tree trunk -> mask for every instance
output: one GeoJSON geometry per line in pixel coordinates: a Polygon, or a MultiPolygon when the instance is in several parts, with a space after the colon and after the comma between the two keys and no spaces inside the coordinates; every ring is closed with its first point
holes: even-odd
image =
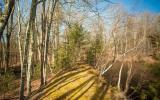
{"type": "Polygon", "coordinates": [[[43,13],[42,24],[43,22],[42,27],[42,32],[44,36],[43,37],[45,38],[42,44],[42,48],[43,56],[42,55],[43,59],[42,57],[41,72],[41,85],[44,85],[46,82],[46,68],[48,64],[48,60],[47,62],[48,58],[48,54],[49,40],[51,27],[53,18],[53,16],[56,4],[58,0],[54,0],[53,2],[52,0],[52,5],[50,19],[49,23],[47,24],[46,25],[46,20],[43,18],[47,18],[45,16],[45,0],[43,3],[43,13]],[[47,30],[45,30],[46,26],[47,25],[47,30]]]}
{"type": "Polygon", "coordinates": [[[7,33],[7,46],[6,51],[7,49],[6,56],[6,68],[10,67],[9,66],[10,61],[9,63],[10,59],[10,43],[11,35],[13,27],[13,13],[12,11],[11,17],[10,28],[9,26],[10,29],[7,33]]]}
{"type": "Polygon", "coordinates": [[[35,31],[35,22],[36,14],[36,10],[37,4],[36,6],[37,0],[32,0],[31,8],[30,13],[29,25],[28,27],[26,41],[25,47],[24,58],[23,66],[22,77],[23,84],[22,87],[23,85],[22,89],[24,92],[24,83],[25,75],[26,73],[27,77],[27,96],[29,96],[31,92],[31,68],[32,58],[32,54],[33,38],[33,34],[36,34],[34,33],[35,31]],[[25,69],[27,72],[25,73],[25,69]]]}
{"type": "Polygon", "coordinates": [[[36,6],[37,0],[32,0],[31,8],[30,15],[29,30],[27,34],[27,38],[26,43],[27,41],[26,45],[27,43],[26,48],[25,55],[27,55],[26,59],[27,71],[27,96],[29,96],[31,92],[31,69],[32,57],[33,51],[32,53],[33,41],[33,34],[35,34],[35,24],[36,12],[37,4],[36,6]]]}
{"type": "Polygon", "coordinates": [[[3,14],[2,15],[1,17],[0,15],[0,40],[2,36],[3,34],[3,30],[4,32],[5,27],[7,24],[11,13],[14,7],[15,1],[16,0],[6,0],[7,2],[5,5],[5,9],[3,14]]]}
{"type": "Polygon", "coordinates": [[[44,55],[45,42],[46,38],[45,40],[46,34],[46,22],[45,9],[45,3],[47,2],[43,1],[42,5],[43,9],[42,18],[42,39],[41,52],[41,86],[44,85],[44,66],[45,56],[44,58],[45,53],[44,55]]]}

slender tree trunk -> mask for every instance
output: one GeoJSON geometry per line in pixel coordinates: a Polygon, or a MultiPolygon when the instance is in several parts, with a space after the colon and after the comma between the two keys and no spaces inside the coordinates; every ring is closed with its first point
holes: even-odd
{"type": "Polygon", "coordinates": [[[41,42],[42,38],[42,37],[39,31],[38,30],[37,20],[35,24],[36,24],[36,30],[37,36],[36,40],[37,44],[37,51],[38,61],[40,64],[41,58],[41,50],[40,52],[41,48],[41,46],[42,40],[41,42]]]}
{"type": "Polygon", "coordinates": [[[123,62],[122,62],[119,72],[119,74],[117,86],[119,91],[121,90],[120,84],[121,82],[121,77],[123,66],[123,62]]]}
{"type": "Polygon", "coordinates": [[[2,45],[3,43],[2,48],[2,68],[4,68],[4,73],[5,73],[7,69],[6,68],[6,59],[5,61],[6,55],[6,49],[4,37],[2,35],[2,45]]]}
{"type": "MultiPolygon", "coordinates": [[[[7,49],[6,56],[6,68],[8,68],[9,67],[10,59],[10,42],[11,36],[13,25],[13,11],[11,15],[10,29],[7,33],[7,44],[6,51],[7,49]]],[[[8,69],[6,69],[6,70],[7,70],[8,69]]]]}
{"type": "Polygon", "coordinates": [[[33,34],[36,34],[34,33],[35,31],[35,23],[36,13],[36,9],[37,5],[36,7],[37,0],[32,0],[30,14],[29,24],[28,28],[26,32],[27,37],[26,38],[25,48],[24,46],[25,50],[24,55],[23,67],[22,74],[22,88],[21,86],[22,95],[21,93],[22,97],[21,95],[20,98],[21,100],[21,96],[22,98],[24,94],[24,85],[25,75],[27,75],[27,96],[29,96],[31,92],[31,68],[32,56],[32,52],[33,38],[33,34]],[[25,72],[26,70],[26,74],[25,72]]]}
{"type": "Polygon", "coordinates": [[[126,95],[129,89],[129,85],[131,81],[132,77],[131,72],[132,74],[132,66],[133,68],[132,64],[132,60],[131,62],[130,69],[129,67],[129,63],[128,65],[128,69],[129,68],[127,74],[127,76],[125,88],[124,93],[126,93],[126,95]]]}
{"type": "MultiPolygon", "coordinates": [[[[45,75],[44,73],[45,77],[44,75],[45,79],[45,83],[46,81],[46,68],[48,64],[47,57],[48,59],[48,54],[49,42],[50,38],[48,37],[50,37],[50,33],[52,22],[55,9],[56,5],[58,1],[59,0],[54,0],[53,4],[52,2],[52,7],[51,12],[50,21],[48,25],[47,33],[46,46],[45,50],[46,48],[45,52],[46,50],[45,57],[45,66],[44,64],[45,71],[45,75]]],[[[59,38],[58,41],[59,43],[59,38]]]]}
{"type": "Polygon", "coordinates": [[[43,28],[42,27],[42,33],[46,35],[42,36],[45,38],[42,45],[43,50],[41,51],[43,52],[41,68],[41,85],[45,85],[46,81],[46,68],[48,64],[48,60],[47,62],[48,58],[48,54],[49,40],[51,27],[53,18],[53,16],[56,4],[58,0],[53,0],[52,3],[51,13],[50,18],[50,22],[49,20],[48,24],[45,23],[47,22],[43,19],[46,18],[45,13],[45,0],[43,3],[43,16],[42,21],[43,25],[42,23],[43,28]],[[47,30],[43,29],[44,28],[46,27],[46,24],[47,26],[47,30]]]}
{"type": "Polygon", "coordinates": [[[32,57],[33,51],[32,53],[33,45],[33,34],[35,34],[35,24],[36,12],[37,4],[36,6],[37,0],[32,0],[31,8],[30,15],[29,30],[27,34],[26,46],[25,50],[26,48],[25,53],[25,55],[27,55],[26,59],[26,63],[25,63],[27,66],[27,96],[29,96],[31,92],[31,71],[32,57]]]}
{"type": "Polygon", "coordinates": [[[23,67],[23,64],[22,51],[20,38],[21,28],[20,16],[21,14],[20,13],[20,9],[19,0],[17,0],[18,8],[18,35],[17,33],[18,41],[18,46],[20,58],[21,70],[21,75],[20,88],[20,98],[18,99],[23,100],[24,98],[24,87],[25,75],[24,77],[25,73],[25,71],[23,67]],[[23,74],[23,73],[24,73],[24,74],[23,74]]]}
{"type": "Polygon", "coordinates": [[[46,4],[45,0],[44,0],[42,4],[43,9],[42,18],[42,39],[41,52],[41,86],[44,85],[44,64],[45,58],[44,60],[45,56],[44,58],[45,53],[44,55],[45,42],[46,38],[45,39],[46,35],[46,22],[45,9],[45,2],[46,4]]]}
{"type": "Polygon", "coordinates": [[[7,2],[5,5],[5,9],[3,14],[2,15],[4,16],[0,16],[0,40],[2,36],[3,34],[3,30],[4,32],[5,27],[7,24],[11,13],[14,7],[15,1],[16,0],[6,0],[7,2]]]}
{"type": "Polygon", "coordinates": [[[59,53],[58,55],[59,47],[59,41],[60,43],[59,36],[59,26],[61,22],[62,10],[61,12],[60,4],[61,3],[57,2],[57,6],[55,8],[55,15],[54,13],[55,17],[54,15],[55,19],[54,27],[55,25],[54,32],[54,40],[53,38],[54,42],[54,58],[52,58],[56,61],[53,63],[57,63],[56,66],[59,62],[59,53]]]}

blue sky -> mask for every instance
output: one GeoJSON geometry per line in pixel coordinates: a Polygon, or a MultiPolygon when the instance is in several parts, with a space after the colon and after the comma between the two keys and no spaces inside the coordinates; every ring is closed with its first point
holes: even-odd
{"type": "MultiPolygon", "coordinates": [[[[109,1],[120,4],[123,6],[124,6],[125,9],[130,12],[144,12],[148,11],[146,12],[160,13],[160,0],[109,0],[109,1]]],[[[105,3],[102,3],[101,5],[102,7],[100,8],[103,8],[105,3]]],[[[4,0],[0,0],[0,3],[4,2],[2,1],[4,0]]],[[[106,1],[108,0],[104,0],[102,1],[106,1]]]]}
{"type": "Polygon", "coordinates": [[[0,8],[4,8],[3,0],[0,0],[0,8]]]}
{"type": "Polygon", "coordinates": [[[122,5],[122,7],[123,5],[125,9],[130,12],[147,12],[160,13],[160,0],[109,0],[111,1],[122,5]]]}

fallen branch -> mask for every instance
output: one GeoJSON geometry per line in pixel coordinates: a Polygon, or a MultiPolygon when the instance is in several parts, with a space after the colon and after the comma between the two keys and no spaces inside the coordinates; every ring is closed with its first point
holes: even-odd
{"type": "MultiPolygon", "coordinates": [[[[111,64],[107,67],[108,68],[104,70],[101,74],[102,75],[108,71],[118,59],[124,57],[126,54],[135,50],[137,50],[137,49],[143,41],[145,39],[143,38],[136,47],[133,48],[128,50],[125,52],[120,56],[116,58],[115,59],[112,64],[111,64]]],[[[108,64],[103,64],[106,65],[108,64]]],[[[102,65],[102,67],[103,67],[103,66],[102,65]]]]}

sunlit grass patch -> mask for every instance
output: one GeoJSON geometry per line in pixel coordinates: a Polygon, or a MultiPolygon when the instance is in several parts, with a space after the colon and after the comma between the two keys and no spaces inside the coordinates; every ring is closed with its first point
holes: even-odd
{"type": "Polygon", "coordinates": [[[105,98],[104,97],[107,92],[107,88],[108,88],[104,83],[102,87],[102,83],[99,83],[98,78],[96,74],[92,74],[95,72],[94,69],[92,69],[85,65],[86,66],[80,66],[82,67],[78,69],[73,71],[69,71],[62,75],[56,76],[50,84],[51,84],[50,86],[46,88],[47,92],[41,97],[41,99],[48,100],[56,100],[54,99],[61,100],[65,99],[74,100],[87,100],[94,99],[92,98],[98,94],[99,94],[98,88],[102,88],[104,87],[106,90],[102,91],[103,92],[100,96],[101,98],[105,98]],[[59,81],[62,80],[61,82],[59,81]]]}

